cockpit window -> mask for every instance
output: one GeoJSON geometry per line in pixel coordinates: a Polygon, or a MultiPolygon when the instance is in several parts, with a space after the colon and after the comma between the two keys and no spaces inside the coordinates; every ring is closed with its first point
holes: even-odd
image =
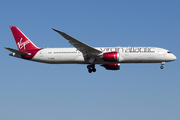
{"type": "Polygon", "coordinates": [[[167,53],[171,53],[169,50],[167,53]]]}

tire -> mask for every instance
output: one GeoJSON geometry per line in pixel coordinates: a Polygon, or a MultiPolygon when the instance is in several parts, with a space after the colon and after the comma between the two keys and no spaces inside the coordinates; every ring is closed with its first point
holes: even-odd
{"type": "Polygon", "coordinates": [[[90,69],[87,70],[89,71],[87,72],[92,73],[92,70],[90,69]]]}
{"type": "Polygon", "coordinates": [[[162,69],[165,67],[161,66],[159,67],[162,69]]]}
{"type": "Polygon", "coordinates": [[[94,72],[96,72],[96,69],[94,68],[91,70],[94,72]]]}

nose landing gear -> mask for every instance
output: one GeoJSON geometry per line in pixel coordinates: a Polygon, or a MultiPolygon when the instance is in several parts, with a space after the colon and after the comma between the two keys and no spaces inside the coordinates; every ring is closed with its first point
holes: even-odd
{"type": "Polygon", "coordinates": [[[162,62],[160,68],[163,69],[164,68],[163,64],[164,66],[165,62],[162,62]]]}
{"type": "Polygon", "coordinates": [[[94,64],[90,64],[92,65],[87,65],[87,68],[89,73],[96,72],[96,69],[94,64]]]}
{"type": "Polygon", "coordinates": [[[161,65],[160,68],[163,69],[165,67],[161,65]]]}

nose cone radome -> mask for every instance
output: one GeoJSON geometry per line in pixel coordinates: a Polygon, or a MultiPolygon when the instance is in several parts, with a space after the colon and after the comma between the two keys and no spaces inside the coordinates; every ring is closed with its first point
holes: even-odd
{"type": "Polygon", "coordinates": [[[177,59],[177,58],[173,53],[170,58],[172,62],[173,61],[177,59]]]}
{"type": "Polygon", "coordinates": [[[171,53],[172,54],[168,54],[166,59],[167,61],[168,62],[173,61],[177,59],[175,55],[171,53]]]}
{"type": "Polygon", "coordinates": [[[176,60],[177,58],[173,53],[173,60],[176,60]]]}

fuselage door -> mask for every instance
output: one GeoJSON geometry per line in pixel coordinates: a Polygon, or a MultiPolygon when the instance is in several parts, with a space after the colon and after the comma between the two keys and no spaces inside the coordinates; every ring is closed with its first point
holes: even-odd
{"type": "Polygon", "coordinates": [[[42,56],[43,58],[43,56],[44,53],[42,49],[39,54],[41,58],[42,56]]]}

